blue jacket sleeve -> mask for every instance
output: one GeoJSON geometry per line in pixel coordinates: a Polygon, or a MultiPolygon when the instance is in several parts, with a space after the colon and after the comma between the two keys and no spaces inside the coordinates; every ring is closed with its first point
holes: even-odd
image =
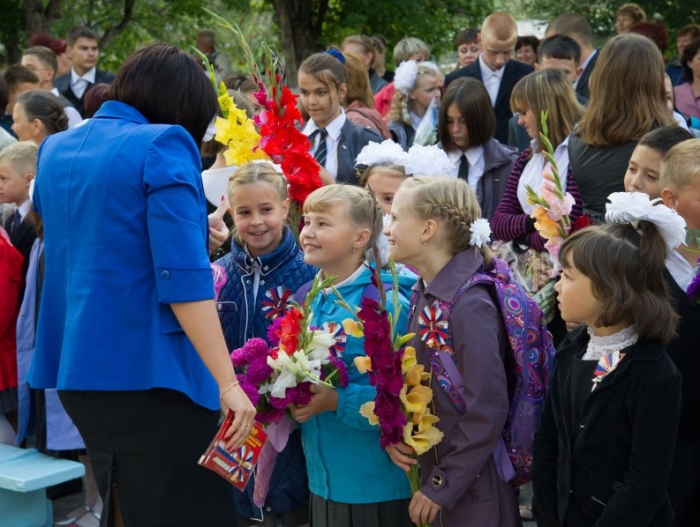
{"type": "Polygon", "coordinates": [[[207,253],[207,229],[206,208],[199,168],[199,154],[193,140],[185,130],[178,126],[167,126],[151,143],[145,161],[143,182],[147,200],[147,223],[156,279],[158,297],[161,303],[173,303],[214,299],[213,280],[207,253]]]}

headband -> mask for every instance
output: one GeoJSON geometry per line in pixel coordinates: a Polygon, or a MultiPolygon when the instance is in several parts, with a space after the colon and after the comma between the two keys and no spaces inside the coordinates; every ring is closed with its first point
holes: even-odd
{"type": "Polygon", "coordinates": [[[342,53],[341,51],[336,48],[332,47],[331,47],[324,51],[324,52],[334,57],[344,65],[345,65],[346,61],[346,59],[342,53]]]}

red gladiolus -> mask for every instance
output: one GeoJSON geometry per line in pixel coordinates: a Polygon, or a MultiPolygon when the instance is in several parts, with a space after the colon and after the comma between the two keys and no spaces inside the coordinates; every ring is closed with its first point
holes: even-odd
{"type": "Polygon", "coordinates": [[[293,354],[298,348],[299,337],[301,330],[300,323],[303,318],[302,312],[297,309],[290,309],[281,319],[279,331],[276,331],[280,341],[279,348],[289,355],[293,354]]]}

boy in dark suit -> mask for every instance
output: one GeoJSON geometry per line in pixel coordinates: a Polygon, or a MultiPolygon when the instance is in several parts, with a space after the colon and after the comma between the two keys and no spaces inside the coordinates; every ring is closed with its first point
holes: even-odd
{"type": "MultiPolygon", "coordinates": [[[[14,203],[16,207],[14,214],[6,220],[4,227],[10,236],[11,243],[17,248],[24,258],[22,272],[23,278],[26,274],[31,248],[37,236],[31,214],[31,202],[29,196],[30,185],[36,174],[38,147],[33,141],[23,141],[11,145],[0,151],[0,202],[7,203],[14,203]]],[[[20,302],[24,290],[23,285],[20,292],[20,302]]]]}
{"type": "Polygon", "coordinates": [[[523,77],[534,70],[531,66],[511,60],[517,38],[517,27],[515,21],[508,13],[497,12],[488,16],[484,21],[478,38],[482,50],[477,61],[465,67],[448,74],[445,81],[445,88],[455,79],[463,77],[472,77],[481,81],[485,86],[489,94],[495,113],[497,124],[494,137],[503,144],[507,144],[508,136],[508,123],[513,114],[510,108],[510,95],[515,84],[523,77]]]}
{"type": "Polygon", "coordinates": [[[115,77],[114,74],[97,69],[96,65],[99,57],[98,40],[96,32],[84,27],[76,27],[69,32],[67,40],[67,54],[72,62],[71,72],[55,79],[54,86],[78,111],[82,117],[84,109],[84,96],[89,88],[98,83],[104,83],[111,84],[115,77]]]}

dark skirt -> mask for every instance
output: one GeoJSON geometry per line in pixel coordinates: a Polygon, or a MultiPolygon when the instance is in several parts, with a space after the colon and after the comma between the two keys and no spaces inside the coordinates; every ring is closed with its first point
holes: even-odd
{"type": "Polygon", "coordinates": [[[18,409],[18,404],[17,387],[13,387],[0,391],[0,416],[14,411],[18,409]]]}
{"type": "Polygon", "coordinates": [[[340,503],[324,499],[311,493],[310,512],[310,527],[416,527],[410,520],[409,511],[410,499],[405,499],[365,504],[352,504],[340,503]]]}
{"type": "Polygon", "coordinates": [[[197,462],[218,430],[219,412],[206,409],[194,403],[183,393],[166,389],[152,389],[145,391],[110,392],[90,391],[60,391],[59,396],[64,407],[83,437],[94,471],[99,492],[104,502],[101,527],[112,527],[114,511],[111,505],[113,488],[118,499],[124,524],[130,527],[190,527],[194,525],[204,527],[235,526],[236,520],[232,486],[214,472],[199,466],[197,462]]]}

